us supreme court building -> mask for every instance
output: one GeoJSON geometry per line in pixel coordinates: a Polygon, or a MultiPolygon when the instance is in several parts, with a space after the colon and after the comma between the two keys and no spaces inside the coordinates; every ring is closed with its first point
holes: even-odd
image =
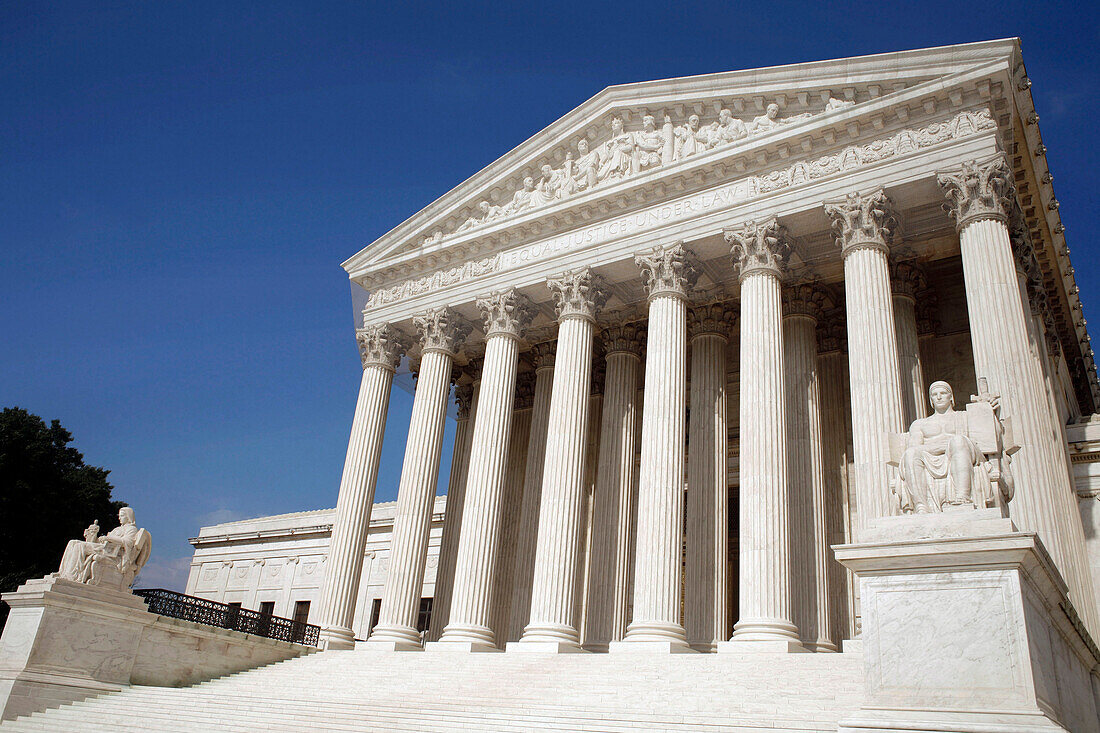
{"type": "Polygon", "coordinates": [[[1097,489],[1091,467],[1100,454],[1100,385],[1019,41],[1009,40],[613,86],[583,103],[342,263],[350,279],[369,293],[356,332],[363,370],[321,585],[311,614],[326,648],[452,661],[456,654],[564,654],[673,660],[672,655],[861,655],[866,694],[844,725],[851,730],[1097,730],[1097,489]],[[359,589],[393,376],[410,369],[417,379],[376,624],[365,634],[359,589]],[[454,449],[433,581],[430,628],[418,630],[441,454],[454,449]],[[443,446],[444,418],[457,405],[454,447],[443,446]]]}

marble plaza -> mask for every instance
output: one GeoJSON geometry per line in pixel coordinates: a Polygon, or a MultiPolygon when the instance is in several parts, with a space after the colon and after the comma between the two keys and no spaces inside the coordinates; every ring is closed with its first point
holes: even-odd
{"type": "MultiPolygon", "coordinates": [[[[337,505],[324,538],[308,618],[321,626],[321,652],[193,688],[137,688],[5,724],[0,730],[43,730],[63,723],[114,731],[123,711],[141,711],[174,730],[231,726],[292,730],[324,722],[343,730],[1100,731],[1100,531],[1097,514],[1100,384],[1018,39],[612,86],[559,119],[343,263],[351,280],[370,293],[356,333],[363,369],[337,505]],[[413,409],[388,540],[372,542],[373,502],[394,373],[416,373],[413,409]],[[436,503],[444,423],[454,400],[458,416],[446,502],[436,503]],[[364,568],[385,550],[384,580],[364,568]]],[[[260,547],[241,536],[197,541],[193,591],[251,603],[290,603],[297,591],[286,560],[302,556],[291,536],[260,547]],[[282,568],[282,587],[263,586],[267,563],[282,568]],[[238,561],[255,572],[255,587],[233,578],[238,561]]]]}

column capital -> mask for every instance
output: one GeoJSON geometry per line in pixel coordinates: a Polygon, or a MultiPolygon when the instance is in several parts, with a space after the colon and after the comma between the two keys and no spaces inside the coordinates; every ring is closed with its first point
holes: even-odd
{"type": "Polygon", "coordinates": [[[780,278],[786,271],[790,253],[790,245],[785,227],[779,224],[777,218],[773,216],[760,222],[749,221],[736,228],[724,229],[723,234],[726,242],[731,245],[731,254],[734,260],[734,268],[739,272],[739,280],[743,281],[750,275],[761,271],[780,278]]]}
{"type": "Polygon", "coordinates": [[[518,338],[537,313],[537,309],[527,297],[513,288],[504,291],[494,292],[484,297],[476,299],[475,304],[481,312],[485,323],[486,338],[501,335],[518,338]]]}
{"type": "Polygon", "coordinates": [[[937,173],[937,180],[949,203],[944,207],[956,221],[956,228],[960,231],[969,223],[984,219],[1006,221],[1015,197],[1015,188],[1011,169],[1004,154],[1000,153],[981,161],[976,160],[964,161],[958,168],[937,173]]]}
{"type": "Polygon", "coordinates": [[[785,289],[782,295],[782,308],[784,317],[804,316],[819,321],[823,319],[825,311],[832,306],[832,301],[827,291],[820,287],[809,283],[804,283],[785,289]]]}
{"type": "Polygon", "coordinates": [[[394,371],[399,364],[401,357],[410,345],[410,339],[387,322],[366,325],[356,331],[356,338],[359,348],[363,368],[370,366],[380,367],[394,371]]]}
{"type": "Polygon", "coordinates": [[[454,390],[455,399],[457,404],[457,420],[469,419],[473,395],[473,383],[466,384],[456,384],[454,390]]]}
{"type": "Polygon", "coordinates": [[[701,273],[695,253],[680,242],[671,245],[658,246],[635,255],[635,263],[641,270],[644,288],[650,300],[661,295],[669,295],[686,299],[694,287],[701,273]]]}
{"type": "Polygon", "coordinates": [[[848,348],[846,323],[839,316],[818,321],[817,335],[818,341],[818,351],[823,354],[833,352],[846,353],[848,348]]]}
{"type": "Polygon", "coordinates": [[[528,409],[532,408],[534,403],[535,381],[535,371],[525,371],[517,374],[515,401],[513,409],[516,411],[528,409]]]}
{"type": "Polygon", "coordinates": [[[557,343],[556,341],[549,341],[536,344],[532,347],[530,357],[536,371],[545,368],[554,368],[557,343]]]}
{"type": "Polygon", "coordinates": [[[907,296],[915,301],[919,295],[928,288],[924,267],[912,260],[892,262],[890,268],[892,294],[907,296]]]}
{"type": "Polygon", "coordinates": [[[420,344],[424,353],[431,351],[439,351],[447,353],[453,356],[455,352],[455,344],[465,338],[471,330],[471,326],[449,307],[438,307],[429,310],[413,318],[413,322],[416,327],[420,337],[420,344]]]}
{"type": "Polygon", "coordinates": [[[646,327],[640,322],[614,324],[604,327],[601,334],[605,350],[605,354],[609,356],[614,353],[626,353],[640,357],[643,350],[646,338],[646,327]]]}
{"type": "Polygon", "coordinates": [[[738,319],[738,313],[724,303],[713,303],[696,306],[688,311],[688,329],[689,339],[705,335],[714,335],[729,340],[732,332],[736,327],[738,319]]]}
{"type": "Polygon", "coordinates": [[[610,294],[602,277],[586,267],[566,272],[557,277],[547,279],[547,284],[555,301],[556,310],[559,321],[571,318],[583,318],[594,322],[598,313],[606,302],[610,294]]]}
{"type": "Polygon", "coordinates": [[[845,258],[850,252],[866,248],[878,249],[887,253],[899,226],[894,212],[892,199],[881,188],[865,195],[854,192],[847,195],[843,200],[824,203],[825,212],[832,220],[832,226],[836,233],[836,242],[845,258]]]}

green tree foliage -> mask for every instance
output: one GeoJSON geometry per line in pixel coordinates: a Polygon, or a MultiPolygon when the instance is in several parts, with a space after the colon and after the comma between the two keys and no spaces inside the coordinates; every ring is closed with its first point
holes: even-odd
{"type": "MultiPolygon", "coordinates": [[[[102,534],[117,526],[117,511],[125,503],[111,500],[112,485],[107,481],[108,469],[85,465],[82,453],[70,446],[72,435],[53,419],[48,427],[43,419],[17,406],[0,410],[0,516],[5,520],[0,523],[0,592],[9,592],[26,580],[56,571],[68,540],[82,538],[85,527],[98,519],[102,534]]],[[[7,605],[0,603],[0,628],[7,616],[7,605]]]]}

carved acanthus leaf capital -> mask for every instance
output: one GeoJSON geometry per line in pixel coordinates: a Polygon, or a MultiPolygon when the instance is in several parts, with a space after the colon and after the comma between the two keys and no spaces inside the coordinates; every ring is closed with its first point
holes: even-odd
{"type": "Polygon", "coordinates": [[[823,319],[825,312],[833,307],[832,299],[826,290],[813,284],[805,283],[785,289],[782,295],[782,308],[784,317],[801,316],[812,318],[819,321],[823,319]]]}
{"type": "Polygon", "coordinates": [[[604,327],[601,334],[606,355],[617,353],[627,353],[640,356],[644,348],[646,337],[646,329],[643,323],[639,322],[613,324],[604,327]]]}
{"type": "Polygon", "coordinates": [[[689,337],[693,339],[698,336],[709,335],[716,335],[729,340],[736,326],[738,318],[737,312],[724,303],[712,303],[693,307],[688,314],[688,329],[689,337]]]}
{"type": "Polygon", "coordinates": [[[555,358],[557,341],[549,341],[536,344],[532,347],[530,357],[536,371],[545,368],[553,368],[555,364],[555,358]]]}
{"type": "Polygon", "coordinates": [[[610,294],[602,277],[594,273],[588,268],[581,268],[547,280],[547,285],[553,296],[559,321],[569,318],[579,317],[593,321],[606,302],[610,294]]]}
{"type": "Polygon", "coordinates": [[[454,394],[457,406],[457,420],[463,420],[468,419],[470,415],[470,411],[474,391],[472,383],[455,384],[454,394]]]}
{"type": "Polygon", "coordinates": [[[823,354],[833,352],[847,352],[847,333],[846,324],[841,316],[837,315],[831,318],[819,320],[817,329],[818,345],[818,351],[823,354]]]}
{"type": "Polygon", "coordinates": [[[893,200],[880,189],[865,195],[854,193],[848,194],[843,201],[828,202],[824,204],[825,213],[832,219],[832,226],[836,234],[836,243],[841,249],[843,257],[858,249],[873,248],[888,252],[898,228],[897,216],[894,212],[893,200]]]}
{"type": "Polygon", "coordinates": [[[472,329],[471,325],[463,319],[454,311],[447,307],[432,308],[420,315],[412,318],[420,337],[420,342],[423,352],[440,351],[453,355],[455,351],[455,345],[469,334],[472,329]]]}
{"type": "Polygon", "coordinates": [[[1015,197],[1015,188],[1011,169],[1003,153],[999,153],[991,158],[981,161],[974,160],[963,162],[960,168],[938,173],[937,179],[949,203],[944,207],[956,221],[956,226],[959,231],[971,222],[986,219],[1006,220],[1015,197]]]}
{"type": "Polygon", "coordinates": [[[516,390],[513,410],[520,410],[531,409],[533,406],[535,389],[535,373],[532,371],[525,371],[518,374],[516,380],[516,390]]]}
{"type": "Polygon", "coordinates": [[[763,272],[779,277],[785,274],[791,250],[785,227],[779,224],[777,219],[773,216],[761,222],[749,221],[739,227],[723,230],[725,241],[730,245],[735,269],[742,281],[753,273],[763,272]]]}
{"type": "Polygon", "coordinates": [[[388,323],[380,323],[367,325],[357,330],[356,337],[360,352],[363,368],[374,366],[394,370],[400,362],[401,357],[410,346],[410,339],[388,323]]]}
{"type": "Polygon", "coordinates": [[[897,295],[903,295],[916,300],[919,294],[923,293],[928,288],[926,275],[923,267],[913,260],[899,261],[891,263],[890,271],[892,292],[897,295]]]}
{"type": "Polygon", "coordinates": [[[487,338],[498,335],[503,335],[518,338],[537,313],[537,309],[528,298],[514,289],[496,292],[475,301],[476,306],[481,310],[485,323],[485,330],[487,338]]]}
{"type": "Polygon", "coordinates": [[[643,286],[649,299],[662,295],[671,295],[685,299],[689,297],[701,273],[696,255],[681,242],[666,246],[659,246],[636,255],[635,262],[641,271],[643,286]]]}

